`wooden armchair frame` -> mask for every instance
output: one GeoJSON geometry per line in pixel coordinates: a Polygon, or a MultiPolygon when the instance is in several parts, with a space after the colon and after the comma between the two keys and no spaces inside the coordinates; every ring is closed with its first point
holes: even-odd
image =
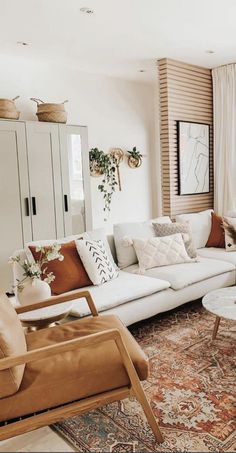
{"type": "MultiPolygon", "coordinates": [[[[94,334],[44,347],[27,352],[23,354],[0,359],[0,371],[15,366],[46,358],[54,355],[104,342],[113,340],[115,342],[120,354],[123,363],[130,380],[130,385],[105,392],[54,408],[44,410],[46,411],[23,417],[14,422],[9,421],[0,427],[0,440],[4,440],[63,420],[70,417],[81,414],[102,406],[134,395],[141,405],[155,437],[158,442],[163,442],[163,438],[149,403],[147,399],[132,361],[118,329],[111,329],[94,334]]],[[[70,300],[81,298],[85,298],[93,316],[99,316],[91,295],[88,291],[81,291],[61,296],[56,296],[37,304],[37,309],[35,304],[22,307],[15,309],[18,314],[50,306],[59,303],[63,303],[70,300]]]]}

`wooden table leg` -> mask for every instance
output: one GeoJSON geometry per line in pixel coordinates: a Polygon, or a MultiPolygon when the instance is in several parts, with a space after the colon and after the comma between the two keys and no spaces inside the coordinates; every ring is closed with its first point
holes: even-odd
{"type": "Polygon", "coordinates": [[[213,341],[216,338],[220,322],[221,318],[217,316],[215,322],[213,330],[212,339],[213,341]]]}

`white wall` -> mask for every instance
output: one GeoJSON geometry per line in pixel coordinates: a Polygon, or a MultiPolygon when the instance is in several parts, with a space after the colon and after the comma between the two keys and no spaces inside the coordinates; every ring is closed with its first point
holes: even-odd
{"type": "MultiPolygon", "coordinates": [[[[36,104],[29,100],[30,97],[37,97],[49,102],[60,102],[69,98],[69,102],[66,106],[68,113],[68,123],[87,125],[89,134],[89,147],[98,147],[106,152],[112,147],[119,147],[123,149],[130,149],[135,145],[145,156],[142,166],[138,169],[133,170],[128,167],[127,163],[123,163],[120,168],[122,185],[122,192],[116,192],[113,199],[112,210],[109,221],[106,223],[108,231],[112,229],[112,223],[147,219],[153,215],[153,201],[157,198],[152,196],[152,189],[155,193],[155,172],[153,172],[154,154],[154,91],[152,86],[144,83],[132,82],[99,75],[86,74],[76,69],[43,62],[11,57],[0,56],[0,97],[7,97],[12,98],[17,95],[21,96],[17,104],[21,113],[21,119],[36,120],[36,104]]],[[[91,178],[94,227],[104,226],[103,199],[97,189],[98,178],[91,178]]]]}

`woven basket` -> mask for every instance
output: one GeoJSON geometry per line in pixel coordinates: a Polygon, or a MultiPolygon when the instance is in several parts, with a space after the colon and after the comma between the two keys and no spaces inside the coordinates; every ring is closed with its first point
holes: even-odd
{"type": "Polygon", "coordinates": [[[55,112],[46,112],[36,113],[37,116],[39,121],[44,122],[49,122],[62,123],[66,123],[67,121],[67,112],[57,111],[53,111],[55,112]]]}
{"type": "Polygon", "coordinates": [[[11,100],[9,99],[0,99],[0,118],[7,119],[19,119],[20,113],[17,109],[14,101],[20,97],[18,96],[11,100]]]}
{"type": "Polygon", "coordinates": [[[13,110],[4,110],[0,109],[0,118],[5,119],[14,119],[18,120],[20,116],[20,112],[16,110],[15,111],[13,110]]]}
{"type": "Polygon", "coordinates": [[[37,115],[39,121],[47,122],[66,123],[67,119],[67,111],[66,113],[64,104],[69,101],[67,101],[67,100],[62,103],[58,104],[54,103],[45,103],[39,99],[33,98],[30,99],[37,103],[37,111],[36,115],[37,115]]]}

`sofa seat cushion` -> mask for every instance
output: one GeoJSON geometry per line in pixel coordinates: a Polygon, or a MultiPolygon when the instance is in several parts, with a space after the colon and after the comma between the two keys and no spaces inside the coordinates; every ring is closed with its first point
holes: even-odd
{"type": "Polygon", "coordinates": [[[203,248],[198,250],[198,252],[199,256],[216,260],[224,261],[230,263],[234,264],[236,267],[236,251],[231,252],[227,252],[225,249],[221,248],[209,247],[211,248],[206,247],[208,248],[203,248]]]}
{"type": "MultiPolygon", "coordinates": [[[[207,279],[214,276],[235,270],[235,266],[230,263],[224,262],[222,261],[209,259],[201,257],[198,262],[185,263],[167,266],[160,267],[151,269],[145,271],[145,276],[153,277],[159,279],[163,279],[170,282],[171,288],[175,290],[179,290],[183,288],[193,284],[207,279]]],[[[133,265],[126,269],[126,271],[131,272],[137,272],[138,268],[138,265],[133,265]]]]}
{"type": "MultiPolygon", "coordinates": [[[[7,420],[45,409],[58,406],[65,403],[77,400],[106,391],[129,385],[129,379],[114,341],[108,341],[99,344],[56,355],[49,358],[33,362],[26,365],[23,379],[19,390],[15,395],[0,400],[0,421],[7,420]]],[[[148,361],[145,355],[130,333],[116,316],[110,315],[96,317],[79,320],[55,327],[41,330],[26,335],[28,350],[32,350],[95,333],[114,328],[120,331],[140,379],[145,380],[148,376],[148,361]]]]}
{"type": "MultiPolygon", "coordinates": [[[[130,274],[124,271],[120,271],[118,277],[105,283],[102,285],[89,287],[88,289],[92,296],[98,311],[101,312],[134,300],[142,298],[166,289],[170,287],[170,282],[157,279],[153,280],[152,278],[135,274],[130,274]]],[[[72,316],[84,316],[90,314],[86,300],[80,299],[72,304],[73,306],[70,312],[72,316]]]]}

